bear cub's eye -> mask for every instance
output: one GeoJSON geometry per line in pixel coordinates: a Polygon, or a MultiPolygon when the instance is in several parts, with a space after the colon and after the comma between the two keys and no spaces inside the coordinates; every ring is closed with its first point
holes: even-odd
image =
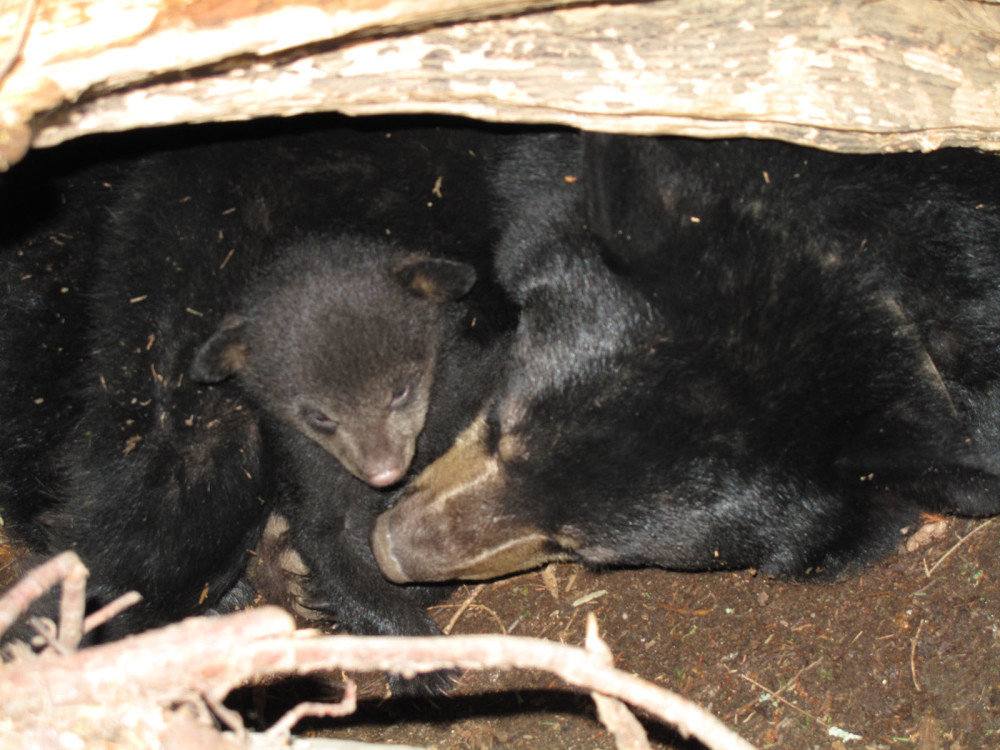
{"type": "Polygon", "coordinates": [[[335,433],[339,426],[338,422],[332,419],[322,412],[315,410],[304,411],[303,417],[306,423],[314,429],[320,432],[331,434],[335,433]]]}
{"type": "Polygon", "coordinates": [[[406,406],[411,400],[413,390],[410,383],[408,382],[392,394],[390,405],[390,409],[400,409],[406,406]]]}

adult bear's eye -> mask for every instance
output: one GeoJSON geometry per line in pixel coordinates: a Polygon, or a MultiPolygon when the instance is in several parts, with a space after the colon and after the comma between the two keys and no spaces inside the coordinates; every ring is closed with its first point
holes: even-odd
{"type": "Polygon", "coordinates": [[[333,434],[338,429],[339,423],[323,413],[316,410],[305,411],[304,418],[306,423],[314,429],[329,434],[333,434]]]}

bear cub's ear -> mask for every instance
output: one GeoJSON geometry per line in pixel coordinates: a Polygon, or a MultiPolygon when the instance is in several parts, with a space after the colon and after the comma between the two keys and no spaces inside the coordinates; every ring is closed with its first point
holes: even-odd
{"type": "Polygon", "coordinates": [[[219,329],[197,349],[189,374],[191,378],[197,382],[212,384],[221,382],[239,370],[245,362],[247,348],[245,340],[246,321],[242,317],[230,315],[223,320],[219,329]]]}
{"type": "Polygon", "coordinates": [[[419,257],[405,259],[393,269],[393,274],[402,285],[411,292],[435,302],[442,303],[453,301],[463,297],[472,287],[477,279],[474,267],[464,263],[443,259],[419,257]]]}

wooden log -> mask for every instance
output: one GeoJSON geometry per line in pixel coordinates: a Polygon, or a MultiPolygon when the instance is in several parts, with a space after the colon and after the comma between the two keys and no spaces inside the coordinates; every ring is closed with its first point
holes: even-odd
{"type": "Polygon", "coordinates": [[[246,68],[252,85],[252,65],[277,59],[297,48],[299,57],[309,45],[400,33],[441,23],[564,5],[572,0],[260,0],[237,3],[209,0],[0,0],[0,168],[20,158],[30,145],[50,145],[91,132],[106,132],[151,125],[249,118],[263,114],[255,109],[242,113],[224,105],[218,112],[197,103],[200,85],[209,88],[246,68]],[[198,81],[192,102],[162,101],[141,104],[141,112],[130,112],[126,122],[114,125],[121,92],[140,90],[154,82],[161,84],[166,80],[198,81]]]}
{"type": "MultiPolygon", "coordinates": [[[[1000,149],[1000,4],[969,0],[682,0],[559,8],[523,16],[473,20],[566,3],[505,0],[286,1],[162,0],[40,0],[20,58],[0,90],[0,148],[13,161],[27,145],[46,146],[85,134],[146,126],[326,111],[350,114],[437,113],[508,122],[556,123],[597,130],[716,137],[744,135],[776,138],[843,151],[927,150],[951,144],[1000,149]]],[[[8,1],[0,26],[13,46],[16,11],[25,6],[8,1]]]]}

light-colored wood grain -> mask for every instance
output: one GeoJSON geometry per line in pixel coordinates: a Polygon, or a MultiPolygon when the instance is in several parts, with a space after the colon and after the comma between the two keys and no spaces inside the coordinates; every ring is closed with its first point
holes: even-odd
{"type": "MultiPolygon", "coordinates": [[[[836,150],[926,150],[950,144],[1000,148],[1000,5],[972,0],[680,0],[551,8],[565,3],[501,0],[295,0],[40,0],[22,54],[0,89],[0,149],[16,160],[18,139],[42,147],[84,134],[155,125],[327,111],[358,115],[423,112],[459,115],[493,121],[558,123],[599,130],[717,137],[740,135],[775,137],[836,150]],[[510,15],[538,5],[550,10],[519,16],[510,15]]],[[[14,20],[22,2],[7,0],[0,15],[0,38],[13,45],[14,20]]]]}

